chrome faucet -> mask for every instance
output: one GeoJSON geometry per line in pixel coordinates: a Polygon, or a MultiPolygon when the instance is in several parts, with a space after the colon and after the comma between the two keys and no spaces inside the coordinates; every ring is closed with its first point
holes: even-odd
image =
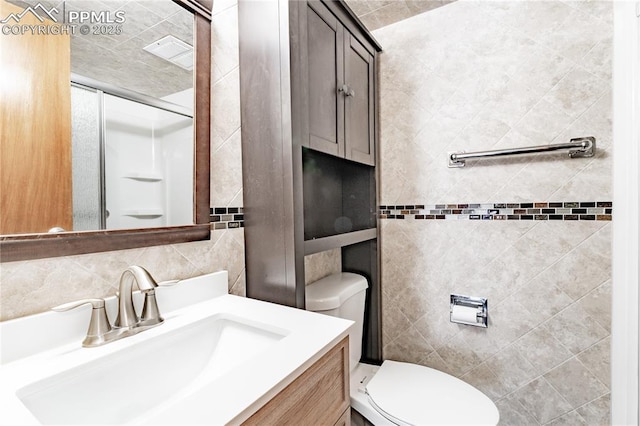
{"type": "Polygon", "coordinates": [[[177,280],[157,283],[147,270],[139,266],[131,266],[122,273],[119,284],[118,301],[118,314],[112,328],[106,312],[104,299],[85,299],[57,306],[51,309],[58,312],[66,311],[90,303],[93,308],[87,335],[82,344],[85,347],[95,347],[133,335],[160,324],[164,321],[160,314],[155,297],[155,288],[161,285],[172,285],[178,282],[177,280]],[[141,317],[138,317],[133,304],[133,287],[134,281],[145,297],[141,317]]]}
{"type": "Polygon", "coordinates": [[[139,266],[131,266],[122,273],[119,284],[118,314],[114,324],[114,328],[129,329],[141,326],[150,326],[160,324],[163,320],[159,313],[155,297],[155,289],[158,285],[147,270],[139,266]],[[136,282],[140,290],[145,296],[143,308],[142,319],[138,317],[135,311],[133,303],[133,283],[136,282]]]}

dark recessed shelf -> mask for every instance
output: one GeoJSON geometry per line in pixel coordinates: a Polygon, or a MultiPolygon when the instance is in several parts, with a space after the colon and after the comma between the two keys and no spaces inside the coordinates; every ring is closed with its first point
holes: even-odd
{"type": "Polygon", "coordinates": [[[304,254],[307,255],[354,244],[370,240],[377,238],[377,227],[368,229],[319,238],[304,241],[304,254]]]}
{"type": "Polygon", "coordinates": [[[375,168],[322,153],[309,149],[302,150],[303,169],[304,240],[311,240],[351,233],[358,231],[376,228],[375,178],[375,168]]]}

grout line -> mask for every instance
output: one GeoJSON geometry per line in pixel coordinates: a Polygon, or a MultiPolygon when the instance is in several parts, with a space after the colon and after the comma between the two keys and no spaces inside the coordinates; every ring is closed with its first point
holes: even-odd
{"type": "Polygon", "coordinates": [[[232,138],[239,132],[241,131],[241,126],[240,126],[232,132],[227,138],[222,141],[214,152],[214,154],[218,153],[223,147],[227,145],[232,138]]]}
{"type": "MultiPolygon", "coordinates": [[[[211,88],[213,92],[213,90],[215,86],[227,78],[232,74],[235,72],[239,72],[239,64],[237,64],[231,69],[227,72],[221,75],[215,82],[211,81],[211,88]]],[[[218,71],[219,69],[221,73],[222,71],[218,66],[218,71]]]]}

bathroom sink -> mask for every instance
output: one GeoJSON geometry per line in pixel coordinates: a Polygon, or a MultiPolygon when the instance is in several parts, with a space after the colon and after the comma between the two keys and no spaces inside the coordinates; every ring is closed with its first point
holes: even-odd
{"type": "MultiPolygon", "coordinates": [[[[129,337],[94,348],[84,348],[81,344],[87,329],[90,306],[63,313],[49,312],[0,323],[0,362],[0,424],[181,424],[240,424],[293,381],[325,352],[346,336],[352,322],[306,311],[227,294],[227,274],[221,272],[186,280],[172,287],[157,289],[158,304],[165,320],[161,325],[129,337]]],[[[115,299],[105,300],[110,319],[114,317],[116,306],[115,299]]],[[[143,299],[138,297],[138,310],[143,299]]]]}
{"type": "Polygon", "coordinates": [[[284,335],[243,323],[242,319],[227,315],[215,315],[192,324],[123,349],[103,359],[97,360],[34,383],[18,390],[17,396],[38,421],[44,424],[120,424],[129,422],[170,401],[209,382],[258,354],[284,337],[284,335]]]}

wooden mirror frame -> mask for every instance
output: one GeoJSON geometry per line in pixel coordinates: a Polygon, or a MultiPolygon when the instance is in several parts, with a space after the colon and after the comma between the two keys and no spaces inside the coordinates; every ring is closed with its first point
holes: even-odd
{"type": "Polygon", "coordinates": [[[24,234],[0,236],[0,262],[5,262],[65,256],[196,241],[210,239],[210,119],[211,75],[211,15],[213,0],[172,0],[194,14],[194,50],[195,54],[194,75],[194,91],[195,95],[194,116],[194,225],[155,228],[69,232],[54,234],[24,234]]]}

